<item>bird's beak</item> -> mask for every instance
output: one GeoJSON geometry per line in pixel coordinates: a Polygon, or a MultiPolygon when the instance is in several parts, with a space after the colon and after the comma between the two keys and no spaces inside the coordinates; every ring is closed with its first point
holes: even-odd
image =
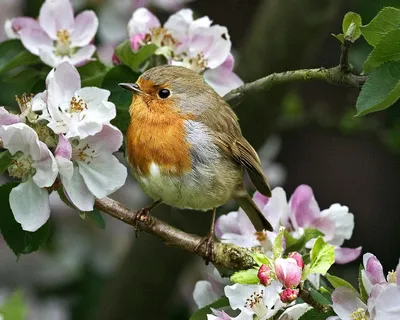
{"type": "Polygon", "coordinates": [[[119,83],[118,85],[124,89],[126,89],[126,90],[141,94],[143,92],[138,85],[139,84],[133,83],[119,83]]]}

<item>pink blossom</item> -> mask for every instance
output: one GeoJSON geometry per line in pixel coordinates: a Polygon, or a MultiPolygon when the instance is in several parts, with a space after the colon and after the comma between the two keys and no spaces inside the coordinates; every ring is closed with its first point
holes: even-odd
{"type": "Polygon", "coordinates": [[[279,258],[275,260],[275,271],[277,279],[287,288],[296,288],[300,284],[302,273],[302,269],[298,265],[296,260],[292,258],[279,258]]]}
{"type": "Polygon", "coordinates": [[[302,269],[304,268],[304,262],[302,256],[302,255],[297,252],[291,252],[290,254],[289,252],[288,258],[294,258],[292,259],[296,260],[298,266],[302,269]]]}
{"type": "Polygon", "coordinates": [[[286,288],[288,289],[284,289],[280,294],[280,298],[283,303],[289,303],[297,299],[299,291],[298,289],[294,289],[286,288]]]}
{"type": "Polygon", "coordinates": [[[272,279],[271,278],[272,269],[267,266],[268,265],[262,264],[259,269],[257,276],[259,279],[261,284],[265,285],[265,286],[269,285],[272,279]]]}

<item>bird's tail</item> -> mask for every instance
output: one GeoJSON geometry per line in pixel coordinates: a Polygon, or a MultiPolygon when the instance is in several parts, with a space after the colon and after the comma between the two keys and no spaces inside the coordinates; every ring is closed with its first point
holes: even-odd
{"type": "Polygon", "coordinates": [[[265,217],[260,210],[246,191],[244,192],[240,192],[240,194],[236,195],[234,198],[239,205],[246,213],[249,218],[257,231],[267,230],[269,231],[273,231],[273,228],[269,222],[265,217]]]}

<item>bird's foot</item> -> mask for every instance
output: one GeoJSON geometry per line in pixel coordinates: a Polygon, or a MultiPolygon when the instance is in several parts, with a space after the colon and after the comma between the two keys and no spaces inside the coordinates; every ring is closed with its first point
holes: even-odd
{"type": "Polygon", "coordinates": [[[138,210],[135,214],[132,220],[135,232],[136,239],[137,237],[138,239],[138,235],[141,230],[139,226],[139,222],[144,222],[149,218],[150,210],[149,206],[148,206],[138,210]]]}
{"type": "Polygon", "coordinates": [[[203,237],[196,246],[195,248],[195,252],[198,253],[203,245],[207,246],[206,247],[206,248],[204,259],[207,266],[211,260],[212,262],[214,259],[214,233],[212,232],[213,233],[210,232],[207,236],[203,237]]]}

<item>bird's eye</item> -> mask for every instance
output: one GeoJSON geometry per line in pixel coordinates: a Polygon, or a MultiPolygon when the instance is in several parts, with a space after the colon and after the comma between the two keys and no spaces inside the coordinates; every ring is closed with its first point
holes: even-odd
{"type": "Polygon", "coordinates": [[[159,90],[158,94],[160,98],[165,99],[169,97],[170,95],[170,91],[167,89],[162,89],[160,90],[159,90]]]}

